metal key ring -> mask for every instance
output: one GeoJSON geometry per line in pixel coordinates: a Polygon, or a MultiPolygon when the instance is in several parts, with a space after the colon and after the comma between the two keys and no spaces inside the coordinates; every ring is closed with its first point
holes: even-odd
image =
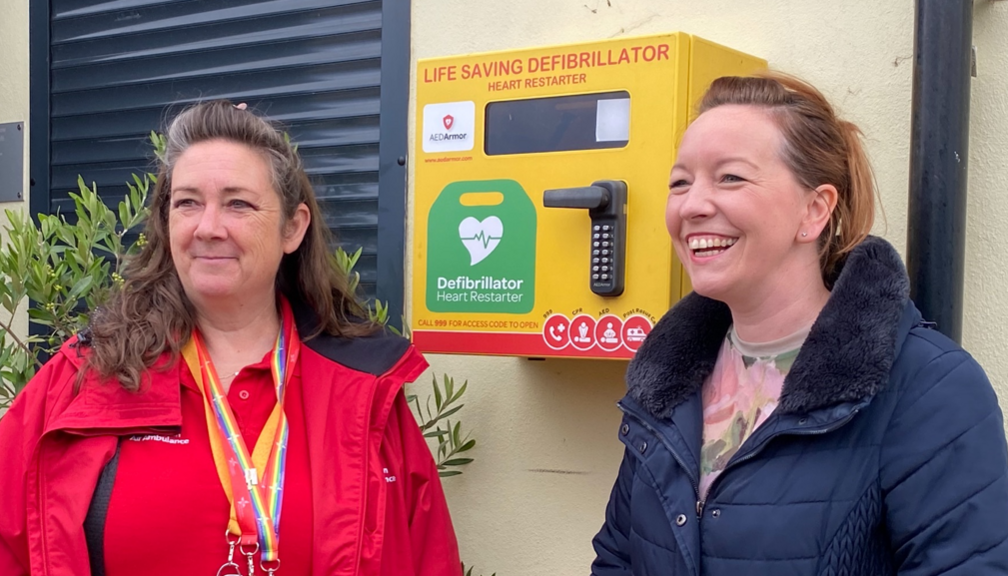
{"type": "Polygon", "coordinates": [[[259,545],[258,541],[254,543],[254,547],[250,553],[245,551],[246,544],[239,544],[239,550],[244,556],[250,557],[256,554],[259,550],[259,545]]]}
{"type": "Polygon", "coordinates": [[[260,560],[260,568],[267,573],[271,575],[279,569],[280,565],[280,559],[276,558],[275,560],[269,561],[264,562],[260,560]],[[275,563],[275,565],[267,569],[266,564],[272,564],[275,563]]]}
{"type": "Polygon", "coordinates": [[[237,564],[232,562],[228,562],[220,567],[217,573],[217,576],[222,576],[222,572],[228,567],[232,567],[234,568],[233,572],[236,574],[241,574],[241,568],[237,564]]]}
{"type": "Polygon", "coordinates": [[[230,545],[237,545],[240,541],[240,535],[236,535],[232,534],[228,529],[225,533],[227,543],[230,545]],[[234,538],[232,541],[232,537],[234,538]]]}

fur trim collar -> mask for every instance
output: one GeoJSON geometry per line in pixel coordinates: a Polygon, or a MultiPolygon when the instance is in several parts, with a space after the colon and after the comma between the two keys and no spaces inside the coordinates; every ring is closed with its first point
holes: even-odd
{"type": "MultiPolygon", "coordinates": [[[[852,251],[840,266],[829,300],[817,319],[784,383],[779,409],[784,413],[801,413],[843,402],[859,401],[873,396],[886,384],[895,357],[900,321],[909,296],[909,281],[901,259],[893,247],[881,238],[869,237],[852,251]]],[[[675,407],[700,390],[705,379],[712,372],[717,355],[732,320],[730,309],[723,303],[691,293],[674,306],[658,323],[628,367],[627,375],[628,395],[654,416],[667,419],[675,407]]]]}

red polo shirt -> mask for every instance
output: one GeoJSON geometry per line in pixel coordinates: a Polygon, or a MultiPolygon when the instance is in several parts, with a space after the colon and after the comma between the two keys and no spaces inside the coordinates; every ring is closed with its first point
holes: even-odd
{"type": "MultiPolygon", "coordinates": [[[[118,467],[109,504],[104,537],[106,576],[176,576],[181,573],[213,576],[227,559],[228,547],[225,536],[231,508],[220,482],[210,446],[202,395],[185,362],[180,359],[181,401],[183,421],[180,434],[176,436],[151,435],[127,437],[121,443],[118,467]]],[[[312,496],[304,417],[304,404],[299,361],[295,367],[287,393],[285,412],[290,424],[279,542],[280,567],[276,576],[307,576],[311,573],[312,530],[312,496]]],[[[252,449],[276,403],[269,353],[259,363],[243,368],[233,381],[228,392],[228,399],[242,434],[252,449]]],[[[236,552],[235,562],[247,572],[247,560],[236,552]]],[[[256,555],[256,573],[261,574],[259,559],[256,555]]]]}

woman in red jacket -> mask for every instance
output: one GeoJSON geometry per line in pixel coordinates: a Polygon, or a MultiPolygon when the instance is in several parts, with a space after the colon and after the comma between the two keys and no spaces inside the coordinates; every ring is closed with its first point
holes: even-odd
{"type": "Polygon", "coordinates": [[[170,125],[142,253],[124,269],[125,284],[112,301],[94,314],[88,331],[67,343],[30,383],[0,422],[0,446],[5,454],[0,477],[0,575],[233,575],[437,576],[461,574],[456,541],[433,459],[400,390],[427,366],[410,344],[360,320],[361,312],[343,278],[330,266],[327,231],[301,160],[279,131],[243,107],[219,101],[199,104],[181,113],[170,125]]]}

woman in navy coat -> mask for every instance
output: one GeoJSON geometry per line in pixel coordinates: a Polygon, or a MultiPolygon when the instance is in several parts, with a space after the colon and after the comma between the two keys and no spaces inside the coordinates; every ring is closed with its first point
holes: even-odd
{"type": "Polygon", "coordinates": [[[685,133],[670,179],[666,221],[675,248],[695,288],[659,322],[629,366],[619,438],[627,447],[595,546],[594,576],[692,575],[979,576],[1008,574],[1008,462],[1003,417],[994,392],[980,365],[966,352],[925,322],[909,298],[908,277],[897,252],[886,241],[871,236],[876,187],[856,126],[840,119],[817,89],[788,76],[769,74],[753,78],[723,78],[715,81],[703,99],[699,115],[685,133]]]}

